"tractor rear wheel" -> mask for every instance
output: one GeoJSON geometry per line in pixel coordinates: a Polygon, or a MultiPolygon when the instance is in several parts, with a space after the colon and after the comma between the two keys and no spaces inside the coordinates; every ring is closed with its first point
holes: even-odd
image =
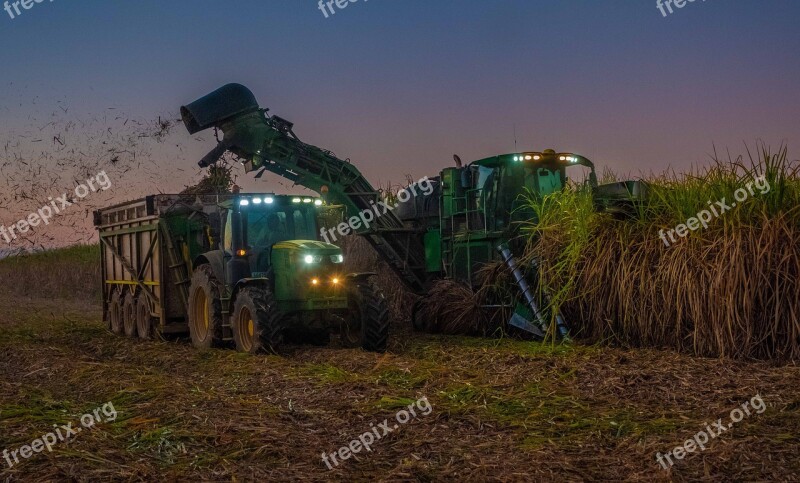
{"type": "Polygon", "coordinates": [[[123,300],[121,290],[117,289],[114,289],[110,299],[108,311],[109,325],[111,332],[117,335],[121,335],[124,333],[123,314],[123,300]]]}
{"type": "Polygon", "coordinates": [[[388,306],[385,296],[375,283],[368,281],[364,281],[348,287],[348,304],[349,310],[342,327],[341,334],[342,343],[347,346],[354,347],[359,345],[365,350],[375,352],[385,352],[388,343],[389,327],[389,317],[388,306]]]}
{"type": "Polygon", "coordinates": [[[136,298],[133,292],[129,291],[125,297],[123,305],[123,318],[124,332],[126,336],[131,338],[136,337],[136,298]]]}
{"type": "Polygon", "coordinates": [[[232,324],[234,342],[238,351],[254,354],[264,351],[275,353],[283,342],[283,334],[279,316],[274,298],[268,289],[261,287],[245,287],[238,294],[234,304],[232,324]]]}
{"type": "Polygon", "coordinates": [[[154,334],[154,321],[151,315],[151,308],[149,300],[145,294],[141,294],[138,299],[136,307],[136,320],[137,332],[140,339],[145,340],[153,339],[154,334]]]}
{"type": "Polygon", "coordinates": [[[210,265],[201,265],[195,269],[190,285],[188,305],[188,324],[193,346],[203,350],[221,346],[223,342],[223,331],[222,308],[220,299],[219,284],[210,265]]]}

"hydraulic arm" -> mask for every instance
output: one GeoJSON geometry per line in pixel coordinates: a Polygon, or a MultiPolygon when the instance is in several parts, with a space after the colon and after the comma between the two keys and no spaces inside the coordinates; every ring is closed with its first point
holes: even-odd
{"type": "MultiPolygon", "coordinates": [[[[270,116],[267,109],[261,109],[251,91],[240,84],[229,84],[180,109],[182,118],[189,132],[193,134],[213,127],[222,131],[223,137],[217,146],[201,160],[200,166],[205,167],[216,162],[227,150],[242,158],[246,172],[256,171],[259,178],[265,169],[319,193],[331,202],[344,205],[348,216],[354,216],[364,210],[372,210],[380,195],[351,162],[337,158],[332,152],[302,142],[294,133],[292,123],[277,116],[270,116]]],[[[418,294],[424,292],[426,273],[424,248],[419,231],[406,228],[401,220],[391,211],[386,211],[368,228],[363,228],[357,233],[366,238],[409,288],[418,294]]]]}

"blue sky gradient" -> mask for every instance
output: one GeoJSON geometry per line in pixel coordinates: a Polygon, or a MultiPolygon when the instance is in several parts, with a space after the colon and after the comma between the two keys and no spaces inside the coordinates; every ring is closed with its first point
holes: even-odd
{"type": "MultiPolygon", "coordinates": [[[[466,0],[360,0],[326,19],[313,1],[242,0],[235,3],[205,0],[113,2],[96,0],[57,0],[38,4],[13,20],[0,10],[0,125],[8,129],[29,122],[30,111],[62,100],[76,116],[94,116],[110,106],[143,117],[167,113],[225,83],[238,82],[248,85],[272,112],[294,121],[300,138],[350,158],[375,182],[436,174],[457,152],[465,161],[514,150],[514,129],[520,149],[553,149],[580,152],[599,164],[624,173],[659,172],[669,165],[680,171],[707,161],[713,145],[741,154],[744,143],[762,139],[773,147],[787,141],[794,159],[800,142],[800,29],[800,2],[789,0],[698,0],[664,18],[653,0],[622,1],[466,0]]],[[[198,142],[186,136],[186,150],[199,155],[213,147],[210,137],[198,142]]]]}

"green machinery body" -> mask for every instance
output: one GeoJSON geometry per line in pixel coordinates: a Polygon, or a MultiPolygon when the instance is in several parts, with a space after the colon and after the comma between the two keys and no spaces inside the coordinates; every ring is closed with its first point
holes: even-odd
{"type": "MultiPolygon", "coordinates": [[[[479,160],[464,166],[456,156],[456,166],[442,170],[439,176],[430,180],[435,187],[431,195],[419,195],[378,217],[368,229],[363,227],[356,232],[368,241],[408,287],[417,294],[424,295],[433,281],[448,278],[475,284],[474,275],[481,265],[501,258],[514,267],[513,253],[519,253],[518,222],[529,220],[535,215],[524,206],[527,195],[542,196],[563,189],[567,184],[566,168],[579,165],[589,170],[588,183],[597,195],[613,192],[623,198],[630,193],[631,186],[598,187],[593,164],[583,156],[547,150],[501,155],[479,160]]],[[[272,172],[319,193],[329,202],[344,206],[347,218],[369,209],[380,200],[380,195],[353,164],[337,157],[331,152],[303,142],[293,133],[293,124],[261,108],[250,90],[238,84],[229,84],[180,109],[183,121],[191,134],[211,128],[221,131],[223,136],[219,143],[199,164],[202,168],[213,164],[228,150],[241,159],[247,171],[272,172]]],[[[528,267],[517,274],[523,293],[530,292],[523,280],[528,267]]]]}

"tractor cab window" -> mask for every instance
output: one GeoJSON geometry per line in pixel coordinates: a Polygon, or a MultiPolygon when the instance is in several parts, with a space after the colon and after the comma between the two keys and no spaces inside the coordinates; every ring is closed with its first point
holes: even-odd
{"type": "Polygon", "coordinates": [[[310,206],[287,206],[274,209],[254,209],[247,212],[248,242],[249,246],[266,248],[283,241],[292,240],[311,240],[316,239],[316,228],[315,214],[310,206]]]}
{"type": "MultiPolygon", "coordinates": [[[[316,240],[316,214],[313,206],[304,205],[300,206],[294,205],[293,206],[257,207],[250,207],[242,210],[243,221],[246,225],[247,235],[247,244],[254,248],[269,248],[280,242],[290,240],[316,240]]],[[[232,236],[231,222],[232,212],[229,212],[228,219],[225,227],[224,246],[226,250],[231,250],[232,236]]]]}
{"type": "Polygon", "coordinates": [[[293,239],[290,230],[288,226],[286,213],[282,211],[268,212],[258,212],[252,211],[247,213],[248,239],[248,244],[253,247],[262,247],[266,248],[282,241],[293,239]]]}

